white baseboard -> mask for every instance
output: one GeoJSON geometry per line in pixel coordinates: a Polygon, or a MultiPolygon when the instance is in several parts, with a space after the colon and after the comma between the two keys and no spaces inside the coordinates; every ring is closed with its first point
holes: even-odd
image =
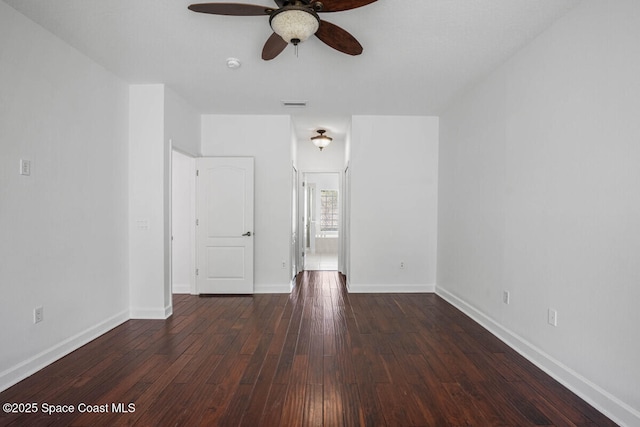
{"type": "Polygon", "coordinates": [[[463,300],[446,290],[438,286],[435,293],[463,312],[521,355],[555,379],[581,398],[615,422],[622,426],[640,426],[640,412],[585,378],[513,332],[503,326],[463,300]]]}
{"type": "Polygon", "coordinates": [[[147,308],[131,307],[129,315],[131,319],[151,319],[162,320],[166,319],[172,315],[172,305],[169,305],[164,308],[147,308]]]}
{"type": "Polygon", "coordinates": [[[191,287],[189,283],[183,284],[173,283],[172,286],[172,293],[175,294],[191,294],[191,287]]]}
{"type": "Polygon", "coordinates": [[[258,285],[257,283],[254,287],[254,294],[275,294],[290,293],[292,289],[291,283],[285,283],[281,284],[264,284],[258,285]]]}
{"type": "Polygon", "coordinates": [[[115,315],[96,325],[91,327],[20,363],[0,373],[0,391],[3,391],[70,353],[100,336],[123,323],[129,319],[129,311],[125,310],[115,315]]]}
{"type": "Polygon", "coordinates": [[[349,293],[431,293],[435,292],[435,284],[376,284],[372,285],[360,284],[354,284],[348,281],[347,282],[347,289],[349,293]]]}

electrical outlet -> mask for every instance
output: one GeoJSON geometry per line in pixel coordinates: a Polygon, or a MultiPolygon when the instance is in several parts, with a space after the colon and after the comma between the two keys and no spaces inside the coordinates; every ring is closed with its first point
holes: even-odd
{"type": "Polygon", "coordinates": [[[550,308],[548,310],[548,323],[553,326],[557,326],[557,310],[550,308]]]}
{"type": "Polygon", "coordinates": [[[404,269],[405,268],[405,264],[404,261],[401,261],[399,265],[399,266],[400,269],[404,269]]]}
{"type": "Polygon", "coordinates": [[[43,317],[43,307],[41,306],[36,308],[35,308],[33,313],[34,317],[34,324],[42,322],[44,320],[43,317]]]}
{"type": "Polygon", "coordinates": [[[284,261],[282,261],[281,266],[282,269],[286,269],[286,262],[284,261]]]}
{"type": "Polygon", "coordinates": [[[509,304],[510,302],[510,295],[509,291],[505,291],[507,290],[503,291],[503,303],[505,304],[509,304]]]}

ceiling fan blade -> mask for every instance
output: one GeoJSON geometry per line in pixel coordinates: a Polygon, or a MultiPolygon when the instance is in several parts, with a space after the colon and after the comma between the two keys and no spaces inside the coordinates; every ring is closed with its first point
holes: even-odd
{"type": "Polygon", "coordinates": [[[319,28],[315,35],[323,42],[329,46],[341,52],[351,55],[358,55],[362,53],[363,48],[359,42],[349,33],[347,31],[336,25],[335,25],[321,19],[319,28]]]}
{"type": "Polygon", "coordinates": [[[273,59],[281,53],[286,47],[289,44],[283,40],[279,35],[274,32],[267,40],[263,48],[262,53],[262,60],[269,60],[273,59]]]}
{"type": "Polygon", "coordinates": [[[275,9],[264,6],[236,3],[203,3],[199,4],[192,4],[187,8],[195,12],[221,15],[242,16],[255,16],[268,15],[275,9]]]}
{"type": "Polygon", "coordinates": [[[275,2],[278,6],[280,8],[284,7],[290,1],[286,0],[274,0],[275,2]]]}
{"type": "Polygon", "coordinates": [[[314,0],[310,2],[312,7],[318,12],[332,12],[343,11],[358,8],[367,5],[378,0],[320,0],[318,1],[314,0]]]}

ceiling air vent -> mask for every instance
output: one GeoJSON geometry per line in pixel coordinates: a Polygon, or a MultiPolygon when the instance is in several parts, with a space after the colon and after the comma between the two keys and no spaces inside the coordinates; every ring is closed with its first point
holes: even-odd
{"type": "Polygon", "coordinates": [[[307,101],[284,100],[283,100],[281,102],[283,107],[290,108],[305,108],[307,105],[307,101]]]}

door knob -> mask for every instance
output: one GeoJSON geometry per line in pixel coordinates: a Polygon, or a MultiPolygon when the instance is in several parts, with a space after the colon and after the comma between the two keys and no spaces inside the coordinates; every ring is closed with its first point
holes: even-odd
{"type": "Polygon", "coordinates": [[[241,236],[247,236],[249,237],[253,234],[249,231],[245,233],[241,236]]]}

